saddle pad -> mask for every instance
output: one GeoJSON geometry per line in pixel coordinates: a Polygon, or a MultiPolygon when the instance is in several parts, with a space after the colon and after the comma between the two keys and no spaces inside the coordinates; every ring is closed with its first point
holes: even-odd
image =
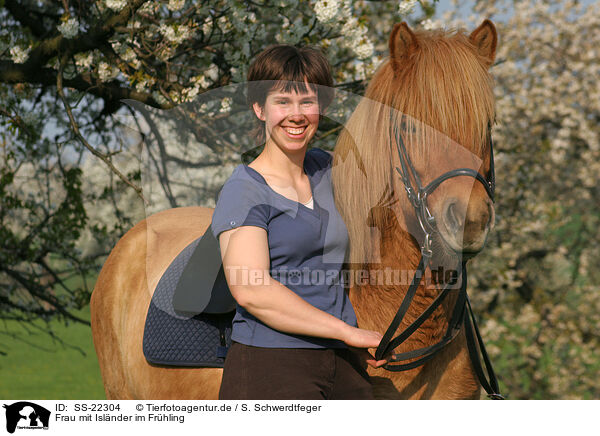
{"type": "MultiPolygon", "coordinates": [[[[216,274],[218,266],[211,258],[220,255],[211,239],[212,235],[209,227],[203,237],[196,239],[181,251],[168,267],[158,283],[149,306],[145,324],[143,340],[143,352],[148,362],[159,365],[209,367],[223,367],[227,349],[231,344],[231,327],[235,309],[234,305],[229,304],[229,298],[233,301],[221,270],[216,274]],[[187,285],[185,290],[187,294],[204,294],[197,297],[192,295],[186,298],[186,302],[191,302],[192,310],[181,311],[182,306],[176,307],[178,289],[181,289],[180,282],[186,271],[191,272],[196,282],[195,288],[187,285]],[[219,313],[208,313],[213,301],[226,291],[226,299],[218,298],[228,304],[218,303],[219,313]],[[194,298],[200,302],[194,304],[194,298]]],[[[185,310],[191,306],[184,305],[185,310]]]]}
{"type": "Polygon", "coordinates": [[[225,314],[200,314],[188,319],[178,319],[161,310],[151,302],[146,321],[143,344],[143,352],[148,362],[157,365],[195,367],[223,367],[227,351],[231,343],[231,329],[232,321],[235,311],[225,314]]]}

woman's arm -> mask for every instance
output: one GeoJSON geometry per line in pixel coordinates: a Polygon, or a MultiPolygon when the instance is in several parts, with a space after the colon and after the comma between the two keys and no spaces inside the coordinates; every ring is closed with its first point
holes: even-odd
{"type": "Polygon", "coordinates": [[[349,346],[360,348],[374,348],[378,346],[382,336],[377,332],[356,328],[306,302],[294,292],[271,277],[269,271],[270,264],[267,233],[263,228],[252,226],[244,226],[222,232],[219,237],[225,275],[232,295],[241,306],[269,326],[283,332],[341,340],[349,346]]]}

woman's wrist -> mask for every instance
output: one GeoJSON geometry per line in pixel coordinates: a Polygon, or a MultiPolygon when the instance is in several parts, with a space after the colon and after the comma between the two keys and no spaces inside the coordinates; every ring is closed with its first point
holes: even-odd
{"type": "Polygon", "coordinates": [[[338,337],[334,338],[346,343],[347,343],[348,339],[352,335],[353,331],[355,328],[341,320],[340,321],[341,325],[340,323],[339,333],[338,337]]]}

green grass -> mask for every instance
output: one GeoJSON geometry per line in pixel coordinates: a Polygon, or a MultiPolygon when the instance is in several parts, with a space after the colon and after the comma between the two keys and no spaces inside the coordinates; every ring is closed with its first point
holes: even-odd
{"type": "MultiPolygon", "coordinates": [[[[79,323],[66,324],[52,321],[51,326],[56,336],[66,343],[78,347],[79,349],[67,347],[54,340],[44,332],[13,321],[0,322],[0,348],[8,355],[0,355],[0,399],[105,399],[99,367],[92,340],[90,327],[79,323]],[[15,339],[12,335],[19,335],[15,339]]],[[[79,317],[89,320],[89,306],[77,313],[79,317]]],[[[45,330],[47,326],[42,321],[35,324],[45,330]]]]}

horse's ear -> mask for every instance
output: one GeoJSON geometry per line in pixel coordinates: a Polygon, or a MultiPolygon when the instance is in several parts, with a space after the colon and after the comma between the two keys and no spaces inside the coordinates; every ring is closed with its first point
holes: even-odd
{"type": "Polygon", "coordinates": [[[493,64],[496,55],[497,39],[497,32],[494,24],[486,18],[481,25],[470,34],[469,39],[476,48],[479,54],[486,59],[488,68],[493,64]]]}
{"type": "Polygon", "coordinates": [[[389,46],[391,65],[396,75],[401,69],[402,62],[406,60],[418,47],[418,43],[415,34],[411,31],[406,22],[402,22],[395,25],[391,33],[389,41],[389,46]]]}

